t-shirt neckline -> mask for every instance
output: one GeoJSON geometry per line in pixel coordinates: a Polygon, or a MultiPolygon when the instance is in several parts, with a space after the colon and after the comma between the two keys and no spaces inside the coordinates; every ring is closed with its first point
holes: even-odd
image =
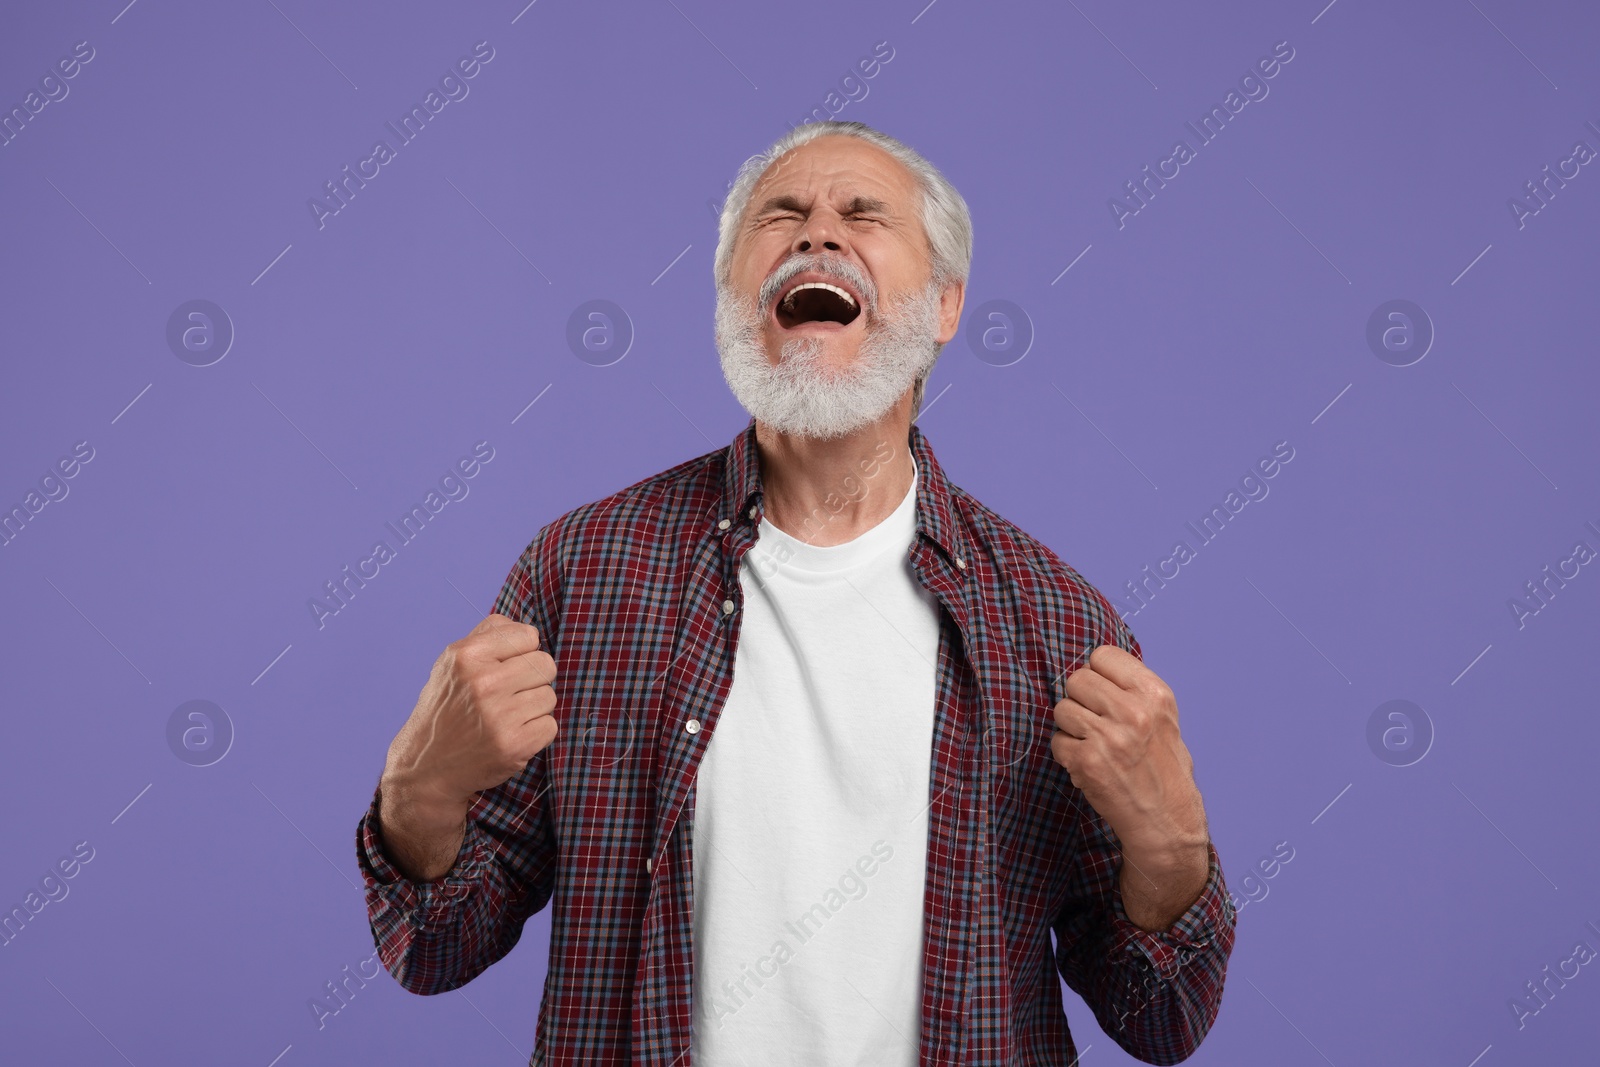
{"type": "Polygon", "coordinates": [[[915,505],[920,474],[913,457],[913,479],[903,498],[893,511],[878,524],[849,541],[837,545],[821,546],[808,543],[779,528],[763,515],[757,527],[758,543],[749,550],[775,562],[780,567],[815,574],[837,573],[858,567],[897,547],[908,547],[915,536],[915,505]]]}

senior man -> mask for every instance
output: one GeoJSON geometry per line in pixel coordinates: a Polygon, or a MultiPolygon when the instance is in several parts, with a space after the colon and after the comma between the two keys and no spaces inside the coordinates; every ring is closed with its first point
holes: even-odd
{"type": "Polygon", "coordinates": [[[508,574],[491,615],[441,653],[410,717],[397,735],[356,838],[373,934],[386,968],[412,993],[456,990],[511,950],[530,915],[552,905],[550,953],[531,1064],[761,1065],[1076,1064],[1057,976],[1084,998],[1105,1033],[1145,1063],[1175,1064],[1197,1048],[1216,1018],[1236,923],[1169,687],[1143,663],[1139,645],[1105,597],[1049,549],[948,481],[914,418],[936,355],[957,331],[971,255],[971,221],[961,195],[915,150],[859,122],[821,122],[798,127],[743,165],[722,212],[715,262],[717,343],[728,385],[753,418],[730,444],[571,511],[542,527],[508,574]]]}

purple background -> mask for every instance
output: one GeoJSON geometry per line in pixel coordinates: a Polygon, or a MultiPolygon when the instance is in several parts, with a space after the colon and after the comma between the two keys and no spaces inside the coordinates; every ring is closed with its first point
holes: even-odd
{"type": "MultiPolygon", "coordinates": [[[[1520,227],[1507,202],[1581,140],[1600,149],[1600,18],[1586,5],[1475,0],[1190,5],[901,3],[782,6],[683,0],[618,5],[186,3],[12,5],[0,35],[0,107],[9,112],[80,39],[95,56],[0,152],[4,417],[0,424],[0,507],[12,509],[79,440],[95,454],[0,552],[6,623],[0,908],[15,908],[80,840],[95,856],[0,951],[6,1059],[81,1064],[525,1063],[545,972],[549,911],[532,919],[517,950],[459,992],[418,999],[382,972],[320,1026],[309,1001],[373,955],[352,841],[385,755],[441,648],[480,620],[527,540],[557,514],[729,441],[747,419],[724,384],[711,338],[714,212],[738,164],[807,115],[880,40],[894,53],[839,111],[909,141],[941,167],[972,205],[977,243],[962,331],[937,363],[920,423],[954,481],[1049,544],[1124,608],[1152,666],[1173,685],[1231,889],[1282,841],[1295,858],[1250,886],[1218,1023],[1192,1062],[1204,1064],[1549,1063],[1593,1058],[1600,966],[1587,966],[1520,1028],[1508,1001],[1600,932],[1593,779],[1600,566],[1587,565],[1521,626],[1507,602],[1600,528],[1594,328],[1600,165],[1588,164],[1520,227]],[[307,604],[482,439],[495,455],[426,529],[319,630],[307,604]],[[484,39],[493,61],[321,229],[306,203],[484,39]],[[1295,57],[1121,229],[1108,204],[1256,63],[1285,39],[1295,57]],[[1295,457],[1140,610],[1123,585],[1160,560],[1280,440],[1295,457]],[[168,318],[194,298],[219,304],[236,334],[222,359],[195,367],[167,343],[168,318]],[[168,744],[168,720],[190,699],[218,704],[235,735],[223,759],[197,768],[168,744]],[[1393,298],[1420,304],[1436,336],[1423,359],[1381,358],[1365,339],[1369,316],[1393,298]],[[632,345],[578,358],[568,318],[596,298],[622,308],[632,345]],[[1000,299],[1023,309],[1029,351],[970,344],[1000,299]],[[1421,708],[1383,744],[1368,744],[1369,719],[1395,698],[1421,708]]],[[[1085,1064],[1131,1062],[1063,990],[1085,1064]]]]}

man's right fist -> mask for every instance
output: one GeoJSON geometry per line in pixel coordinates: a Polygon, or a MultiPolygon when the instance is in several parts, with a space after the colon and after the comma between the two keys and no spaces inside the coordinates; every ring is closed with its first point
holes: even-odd
{"type": "Polygon", "coordinates": [[[396,785],[403,784],[408,795],[466,809],[479,791],[494,788],[524,770],[529,760],[553,742],[557,733],[554,659],[540,648],[537,628],[493,612],[461,639],[447,646],[437,659],[412,713],[390,746],[383,778],[396,785]]]}

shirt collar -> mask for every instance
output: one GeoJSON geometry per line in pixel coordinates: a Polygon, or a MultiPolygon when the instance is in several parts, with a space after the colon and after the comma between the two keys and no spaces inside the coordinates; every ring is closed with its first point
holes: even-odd
{"type": "MultiPolygon", "coordinates": [[[[952,490],[927,438],[913,422],[909,428],[908,443],[917,467],[916,501],[917,531],[947,556],[956,575],[964,574],[968,559],[968,552],[957,522],[952,490]]],[[[721,516],[753,528],[762,515],[763,495],[755,419],[753,417],[725,450],[721,516]]]]}

